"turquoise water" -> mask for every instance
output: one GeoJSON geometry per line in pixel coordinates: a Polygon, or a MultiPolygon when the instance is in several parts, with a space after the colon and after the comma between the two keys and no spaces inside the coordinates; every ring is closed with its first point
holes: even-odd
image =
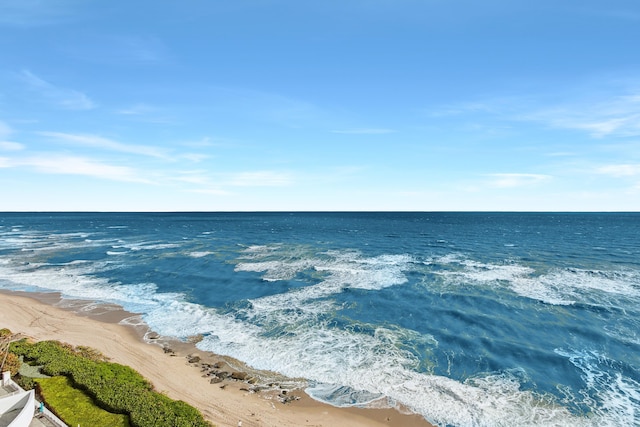
{"type": "Polygon", "coordinates": [[[193,214],[5,213],[0,214],[0,287],[15,290],[60,292],[66,297],[118,303],[128,310],[143,313],[144,320],[158,333],[181,338],[203,333],[202,349],[235,357],[256,367],[307,379],[309,395],[336,405],[405,405],[435,424],[456,426],[545,425],[640,426],[640,214],[428,213],[197,213],[193,214]]]}

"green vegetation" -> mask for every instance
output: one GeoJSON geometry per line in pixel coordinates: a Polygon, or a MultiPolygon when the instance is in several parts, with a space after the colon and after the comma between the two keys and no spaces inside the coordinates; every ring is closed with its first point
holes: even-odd
{"type": "Polygon", "coordinates": [[[104,357],[97,352],[91,351],[84,347],[77,349],[69,345],[54,341],[44,341],[33,344],[23,340],[11,344],[11,352],[21,356],[26,360],[43,366],[42,370],[44,374],[52,376],[66,376],[71,382],[72,386],[84,392],[101,408],[111,413],[128,415],[132,427],[162,426],[173,427],[209,427],[210,425],[195,408],[181,401],[175,401],[162,394],[153,391],[151,384],[138,373],[129,367],[104,361],[104,357]]]}
{"type": "Polygon", "coordinates": [[[128,415],[110,413],[96,406],[91,399],[91,398],[81,391],[73,387],[71,382],[67,377],[61,376],[47,378],[37,380],[39,393],[44,399],[50,407],[55,408],[56,415],[64,421],[67,425],[118,427],[130,427],[128,415]]]}

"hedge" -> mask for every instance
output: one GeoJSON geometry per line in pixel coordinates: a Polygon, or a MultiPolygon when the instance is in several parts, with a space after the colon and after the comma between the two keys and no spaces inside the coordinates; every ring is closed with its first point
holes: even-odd
{"type": "Polygon", "coordinates": [[[72,381],[73,386],[86,392],[102,408],[110,412],[129,415],[132,427],[210,427],[210,423],[203,418],[199,411],[182,401],[175,401],[162,394],[153,391],[150,383],[134,370],[127,366],[99,360],[86,356],[86,349],[75,350],[72,346],[55,341],[46,341],[31,343],[24,340],[12,344],[11,352],[23,356],[27,360],[43,366],[43,373],[50,376],[65,375],[72,381]]]}

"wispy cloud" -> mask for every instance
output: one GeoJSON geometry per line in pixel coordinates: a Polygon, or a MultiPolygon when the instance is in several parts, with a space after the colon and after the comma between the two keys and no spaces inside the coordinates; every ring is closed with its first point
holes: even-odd
{"type": "Polygon", "coordinates": [[[41,173],[61,175],[76,175],[87,176],[100,179],[117,181],[132,182],[151,184],[151,181],[138,175],[136,171],[130,167],[110,165],[106,163],[83,157],[59,155],[53,154],[28,157],[20,159],[4,159],[0,166],[7,168],[28,168],[33,169],[41,173]]]}
{"type": "Polygon", "coordinates": [[[392,129],[382,128],[353,128],[355,129],[332,130],[331,133],[342,134],[364,134],[369,135],[386,134],[395,133],[396,131],[392,129]]]}
{"type": "Polygon", "coordinates": [[[489,184],[494,187],[501,188],[513,188],[537,185],[551,180],[553,176],[541,174],[513,173],[495,173],[486,175],[491,178],[489,184]]]}
{"type": "Polygon", "coordinates": [[[132,120],[149,123],[164,124],[176,124],[177,120],[171,117],[160,108],[147,104],[139,103],[116,110],[115,114],[127,117],[132,120]]]}
{"type": "Polygon", "coordinates": [[[7,140],[8,137],[13,133],[13,129],[8,125],[0,120],[0,150],[7,151],[19,151],[25,149],[24,145],[20,143],[7,140]]]}
{"type": "Polygon", "coordinates": [[[189,187],[185,191],[197,193],[216,195],[228,195],[234,192],[233,188],[242,187],[279,187],[288,186],[293,183],[293,177],[290,173],[275,171],[259,171],[232,173],[212,173],[206,170],[189,170],[177,172],[167,179],[173,182],[184,184],[189,187]]]}
{"type": "Polygon", "coordinates": [[[19,151],[24,149],[26,147],[22,144],[17,142],[9,141],[0,141],[0,150],[7,151],[19,151]]]}
{"type": "Polygon", "coordinates": [[[178,156],[179,158],[184,159],[190,161],[194,163],[198,163],[203,161],[211,157],[211,156],[207,154],[197,153],[183,153],[178,156]]]}
{"type": "Polygon", "coordinates": [[[147,104],[139,103],[134,105],[120,109],[116,111],[117,114],[133,116],[137,116],[146,115],[155,112],[157,109],[147,104]]]}
{"type": "Polygon", "coordinates": [[[231,194],[228,191],[217,188],[200,188],[196,189],[191,189],[186,191],[193,193],[212,195],[223,196],[225,196],[231,194]]]}
{"type": "Polygon", "coordinates": [[[609,165],[602,166],[596,169],[597,173],[611,176],[616,177],[631,177],[640,176],[640,164],[611,164],[609,165]]]}
{"type": "Polygon", "coordinates": [[[607,111],[605,106],[599,111],[594,110],[580,111],[576,109],[561,109],[551,110],[531,115],[531,118],[546,122],[553,127],[585,131],[593,137],[598,138],[609,136],[636,136],[640,135],[640,104],[637,111],[629,110],[626,112],[607,111]]]}
{"type": "Polygon", "coordinates": [[[253,172],[243,172],[230,175],[227,181],[228,185],[243,187],[274,187],[287,186],[293,183],[293,178],[291,174],[285,172],[269,171],[255,171],[253,172]]]}
{"type": "Polygon", "coordinates": [[[135,154],[164,159],[170,159],[170,156],[163,150],[156,147],[141,145],[131,145],[94,135],[75,134],[56,132],[39,132],[39,134],[61,142],[74,144],[89,147],[126,153],[135,154]]]}
{"type": "Polygon", "coordinates": [[[435,119],[448,117],[463,118],[471,122],[476,121],[485,126],[488,120],[499,122],[529,122],[538,123],[548,127],[581,131],[595,138],[640,136],[640,91],[637,84],[630,83],[624,88],[617,87],[614,81],[596,84],[589,84],[586,90],[572,89],[563,94],[541,94],[537,96],[525,96],[495,97],[477,101],[463,102],[436,107],[426,111],[426,116],[435,119]],[[559,97],[564,101],[558,101],[559,97]]]}
{"type": "Polygon", "coordinates": [[[515,116],[523,120],[540,122],[554,128],[571,129],[585,132],[594,138],[640,136],[640,91],[636,89],[616,90],[610,89],[606,91],[607,95],[598,95],[560,104],[550,105],[539,109],[532,108],[515,116]]]}
{"type": "Polygon", "coordinates": [[[551,152],[546,154],[549,157],[570,157],[575,156],[578,154],[574,152],[551,152]]]}
{"type": "Polygon", "coordinates": [[[85,94],[76,90],[57,86],[41,78],[28,70],[23,70],[20,74],[22,80],[26,82],[31,89],[37,92],[43,97],[57,105],[65,109],[74,110],[89,110],[95,108],[96,104],[85,94]]]}
{"type": "Polygon", "coordinates": [[[4,139],[8,137],[13,131],[10,126],[5,123],[2,121],[0,121],[0,139],[4,139]]]}

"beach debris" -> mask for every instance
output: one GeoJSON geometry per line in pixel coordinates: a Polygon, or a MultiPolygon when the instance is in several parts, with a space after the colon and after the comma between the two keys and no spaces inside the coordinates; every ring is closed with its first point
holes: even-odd
{"type": "Polygon", "coordinates": [[[287,390],[282,390],[280,394],[278,395],[278,399],[281,403],[286,404],[287,404],[294,401],[300,400],[300,397],[292,394],[289,394],[287,390]]]}
{"type": "Polygon", "coordinates": [[[245,372],[239,371],[235,371],[231,373],[231,378],[237,380],[243,381],[247,379],[248,378],[248,374],[245,372]]]}

